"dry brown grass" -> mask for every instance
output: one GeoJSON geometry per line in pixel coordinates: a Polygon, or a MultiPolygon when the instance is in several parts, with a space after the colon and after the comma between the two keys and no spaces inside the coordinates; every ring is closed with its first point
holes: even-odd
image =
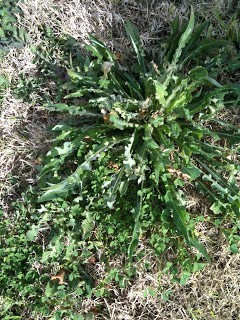
{"type": "Polygon", "coordinates": [[[19,186],[25,184],[31,184],[35,183],[36,167],[38,157],[46,148],[49,144],[48,139],[50,136],[47,128],[54,120],[41,106],[38,102],[39,98],[39,93],[32,93],[28,102],[24,102],[16,97],[13,92],[13,87],[19,78],[19,73],[26,77],[35,75],[36,71],[36,66],[32,63],[33,57],[30,48],[27,46],[22,49],[12,49],[1,64],[1,69],[3,73],[8,75],[9,80],[12,86],[5,91],[1,108],[0,121],[0,131],[1,135],[0,142],[0,204],[6,213],[11,201],[19,197],[19,186]]]}
{"type": "MultiPolygon", "coordinates": [[[[142,264],[138,262],[137,269],[137,274],[134,280],[128,284],[127,289],[120,289],[114,286],[109,288],[109,297],[105,299],[101,298],[85,300],[83,306],[83,311],[95,313],[95,319],[103,319],[122,320],[129,319],[133,320],[137,319],[142,320],[155,319],[166,320],[170,319],[177,320],[188,320],[192,319],[205,320],[212,320],[216,319],[223,320],[227,320],[240,319],[240,282],[239,278],[240,272],[240,255],[234,255],[230,254],[227,246],[225,237],[218,235],[216,229],[208,225],[202,225],[201,230],[210,240],[211,247],[208,248],[212,256],[212,263],[206,266],[203,271],[193,274],[190,278],[185,286],[172,283],[168,275],[162,274],[159,270],[158,261],[152,255],[147,243],[143,244],[146,253],[142,264]],[[149,288],[155,291],[158,295],[144,297],[144,291],[149,288]],[[144,261],[148,261],[152,267],[152,272],[146,272],[144,266],[144,261]],[[167,301],[163,300],[163,295],[168,292],[170,293],[167,301]],[[105,310],[100,313],[99,310],[105,310]]],[[[98,278],[104,277],[105,269],[103,265],[97,264],[95,267],[98,278]]],[[[121,265],[121,260],[115,260],[114,266],[121,265]]]]}
{"type": "MultiPolygon", "coordinates": [[[[213,320],[240,320],[240,255],[233,255],[229,253],[227,241],[223,236],[219,237],[213,227],[201,225],[200,229],[204,239],[211,239],[209,248],[214,260],[202,272],[192,275],[186,286],[171,283],[170,278],[158,271],[156,258],[152,257],[146,245],[146,254],[145,259],[155,266],[156,271],[149,273],[139,266],[137,275],[134,281],[130,283],[127,289],[111,288],[111,294],[109,298],[98,298],[84,301],[83,310],[90,311],[96,306],[100,306],[105,312],[95,314],[95,319],[133,320],[166,319],[180,320],[184,319],[213,320]],[[143,298],[143,292],[149,286],[160,294],[156,297],[143,298]],[[172,290],[168,301],[163,301],[161,295],[168,290],[172,290]]],[[[196,1],[182,1],[181,5],[176,6],[170,1],[138,1],[130,0],[126,1],[96,0],[28,0],[19,4],[24,14],[23,18],[19,18],[19,24],[25,28],[31,36],[36,46],[45,44],[40,26],[45,25],[53,29],[55,36],[70,35],[81,42],[87,40],[87,34],[92,33],[106,41],[112,47],[117,50],[124,50],[127,46],[122,27],[122,20],[130,19],[139,26],[144,45],[151,51],[153,45],[159,38],[160,34],[168,32],[169,28],[169,22],[176,14],[183,20],[187,19],[189,6],[191,2],[201,17],[212,18],[212,13],[216,7],[227,15],[230,1],[206,1],[200,3],[196,1]]],[[[49,147],[49,134],[46,127],[57,121],[56,117],[44,111],[39,102],[41,91],[31,95],[30,99],[27,103],[16,98],[13,94],[12,89],[7,89],[4,96],[0,119],[1,136],[0,145],[0,205],[4,208],[6,213],[11,200],[20,197],[19,188],[22,184],[35,184],[36,165],[40,154],[49,147]]],[[[12,49],[5,59],[1,64],[1,70],[8,74],[10,80],[13,84],[18,78],[20,73],[27,76],[36,74],[36,67],[33,63],[33,55],[27,45],[22,49],[12,49]]],[[[189,196],[189,207],[202,208],[202,199],[192,192],[189,196]]],[[[99,276],[105,272],[104,266],[97,265],[99,276]]],[[[214,32],[223,36],[225,31],[216,28],[214,32]]],[[[114,261],[115,265],[122,262],[120,258],[120,262],[114,261]]],[[[213,17],[213,21],[217,26],[217,21],[213,17]]]]}

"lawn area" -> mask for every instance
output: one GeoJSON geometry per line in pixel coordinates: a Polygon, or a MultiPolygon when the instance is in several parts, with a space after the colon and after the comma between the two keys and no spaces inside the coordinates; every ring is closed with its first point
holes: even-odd
{"type": "Polygon", "coordinates": [[[0,265],[0,319],[96,320],[100,319],[125,320],[171,319],[176,320],[240,320],[240,170],[240,2],[232,0],[180,1],[132,0],[0,0],[0,265]]]}

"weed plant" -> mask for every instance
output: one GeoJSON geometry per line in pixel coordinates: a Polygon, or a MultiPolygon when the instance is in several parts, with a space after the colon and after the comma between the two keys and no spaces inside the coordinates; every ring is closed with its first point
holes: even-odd
{"type": "Polygon", "coordinates": [[[207,22],[200,23],[194,30],[194,13],[192,9],[190,21],[181,27],[177,18],[171,24],[172,30],[171,35],[165,44],[158,63],[146,61],[144,52],[137,27],[128,21],[124,26],[134,48],[135,56],[134,63],[125,63],[120,54],[114,54],[102,43],[93,37],[85,48],[90,54],[82,58],[82,63],[76,70],[68,69],[69,81],[62,86],[68,93],[65,97],[66,103],[48,105],[48,109],[60,112],[67,112],[77,117],[70,123],[59,124],[51,130],[57,133],[54,146],[47,155],[40,177],[40,186],[50,185],[38,201],[43,202],[64,198],[79,202],[89,224],[84,220],[81,231],[85,234],[91,233],[103,213],[114,217],[119,211],[119,224],[123,220],[130,219],[129,228],[133,230],[128,249],[128,255],[131,262],[140,237],[156,225],[161,225],[163,232],[162,237],[168,239],[169,230],[184,238],[187,245],[196,247],[205,258],[209,260],[208,253],[196,236],[192,219],[202,213],[186,211],[185,189],[191,185],[210,202],[209,215],[225,216],[232,215],[239,217],[239,189],[236,183],[236,176],[239,166],[236,160],[238,152],[236,145],[240,139],[239,129],[231,124],[217,117],[221,110],[239,106],[240,92],[239,84],[218,82],[219,76],[225,71],[231,71],[239,69],[239,56],[230,57],[232,53],[228,48],[229,42],[202,37],[202,33],[208,26],[207,22]]]}

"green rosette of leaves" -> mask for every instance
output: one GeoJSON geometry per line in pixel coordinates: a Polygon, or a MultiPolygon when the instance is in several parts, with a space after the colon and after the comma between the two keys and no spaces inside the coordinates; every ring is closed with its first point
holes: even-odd
{"type": "Polygon", "coordinates": [[[239,165],[238,161],[240,132],[238,127],[221,119],[221,111],[239,107],[240,93],[240,85],[236,83],[221,83],[224,72],[234,72],[240,68],[239,55],[229,58],[229,42],[222,40],[210,39],[203,35],[208,26],[206,21],[194,27],[195,21],[192,8],[189,22],[180,27],[177,17],[171,24],[172,31],[166,43],[162,47],[159,62],[147,62],[137,27],[130,22],[125,23],[126,32],[130,39],[135,53],[134,63],[113,53],[102,43],[91,36],[90,43],[84,47],[89,53],[76,70],[68,70],[69,80],[62,88],[68,92],[65,98],[67,103],[48,105],[49,110],[70,113],[74,119],[67,123],[59,124],[52,129],[57,133],[54,146],[48,153],[40,175],[40,185],[50,184],[39,198],[40,202],[61,198],[79,197],[81,204],[89,209],[94,202],[102,198],[102,210],[115,210],[116,203],[122,202],[123,212],[125,199],[129,198],[132,203],[131,213],[134,218],[133,234],[129,246],[129,259],[131,260],[136,249],[142,230],[142,219],[156,211],[162,221],[184,238],[187,245],[196,247],[206,259],[210,259],[207,251],[190,226],[191,217],[201,213],[187,211],[185,190],[190,186],[209,201],[209,214],[220,215],[240,215],[239,189],[236,182],[239,165]],[[101,191],[91,195],[87,190],[93,179],[97,179],[95,174],[101,164],[103,158],[109,169],[100,179],[101,191]]]}

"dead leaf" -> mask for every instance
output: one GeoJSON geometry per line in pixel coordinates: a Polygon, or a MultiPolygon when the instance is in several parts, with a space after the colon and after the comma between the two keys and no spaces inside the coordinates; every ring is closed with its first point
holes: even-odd
{"type": "Polygon", "coordinates": [[[96,264],[96,259],[93,255],[92,257],[88,258],[87,262],[90,264],[96,264]]]}
{"type": "Polygon", "coordinates": [[[89,310],[89,311],[95,314],[99,314],[101,311],[101,306],[95,306],[93,307],[89,310]]]}
{"type": "Polygon", "coordinates": [[[56,275],[52,276],[50,280],[55,281],[53,282],[58,282],[58,284],[64,284],[65,269],[61,269],[56,275]]]}
{"type": "Polygon", "coordinates": [[[103,116],[103,119],[105,124],[108,123],[109,123],[110,115],[110,113],[107,113],[107,114],[103,116]]]}
{"type": "Polygon", "coordinates": [[[172,168],[173,167],[168,167],[168,169],[167,169],[170,174],[174,176],[184,180],[185,181],[189,181],[189,180],[191,177],[187,174],[182,173],[181,170],[172,168]]]}
{"type": "Polygon", "coordinates": [[[109,61],[105,61],[102,66],[102,70],[104,74],[104,78],[106,78],[108,73],[109,73],[113,65],[113,63],[109,61]]]}
{"type": "Polygon", "coordinates": [[[117,172],[119,170],[119,166],[116,164],[112,162],[110,162],[108,166],[108,167],[116,170],[117,172]]]}
{"type": "Polygon", "coordinates": [[[111,123],[110,119],[111,115],[113,115],[118,114],[114,111],[110,111],[112,112],[106,113],[103,117],[104,123],[107,124],[111,123]]]}
{"type": "Polygon", "coordinates": [[[123,56],[122,53],[118,52],[116,52],[115,55],[116,59],[122,61],[123,60],[123,56]]]}
{"type": "Polygon", "coordinates": [[[93,139],[89,136],[86,136],[82,139],[87,142],[92,140],[93,139]]]}

